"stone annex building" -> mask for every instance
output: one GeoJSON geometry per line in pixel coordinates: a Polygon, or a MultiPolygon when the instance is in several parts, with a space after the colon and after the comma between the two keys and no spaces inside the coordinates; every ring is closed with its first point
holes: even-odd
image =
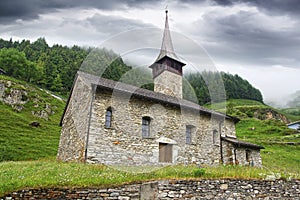
{"type": "Polygon", "coordinates": [[[169,30],[167,11],[166,12],[165,26],[160,54],[151,66],[154,82],[154,91],[146,90],[130,85],[102,78],[82,72],[78,72],[61,122],[62,127],[57,159],[64,161],[74,161],[92,163],[101,163],[111,165],[141,165],[190,164],[204,165],[235,164],[257,166],[262,166],[260,151],[263,147],[250,143],[237,140],[235,126],[239,119],[210,110],[182,98],[182,79],[183,73],[182,69],[185,64],[178,58],[174,51],[169,30]]]}

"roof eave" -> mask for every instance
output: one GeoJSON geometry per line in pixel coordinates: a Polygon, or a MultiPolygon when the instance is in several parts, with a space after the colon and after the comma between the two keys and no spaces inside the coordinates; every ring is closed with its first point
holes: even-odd
{"type": "Polygon", "coordinates": [[[266,149],[262,146],[258,145],[243,141],[239,140],[226,137],[221,137],[221,139],[231,143],[235,146],[238,147],[248,147],[248,148],[260,150],[261,149],[266,149]]]}

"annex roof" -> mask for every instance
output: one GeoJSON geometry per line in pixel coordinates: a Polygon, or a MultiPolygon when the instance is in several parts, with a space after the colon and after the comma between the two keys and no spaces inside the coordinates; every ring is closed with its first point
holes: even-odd
{"type": "Polygon", "coordinates": [[[222,140],[224,140],[231,143],[236,146],[239,147],[246,147],[254,149],[264,149],[264,147],[251,143],[235,139],[236,138],[222,137],[222,140]]]}

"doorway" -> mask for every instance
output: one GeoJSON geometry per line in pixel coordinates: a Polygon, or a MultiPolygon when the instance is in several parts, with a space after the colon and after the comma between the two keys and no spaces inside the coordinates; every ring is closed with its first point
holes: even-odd
{"type": "Polygon", "coordinates": [[[172,146],[173,146],[172,144],[164,143],[159,143],[159,162],[163,162],[172,163],[172,146]]]}

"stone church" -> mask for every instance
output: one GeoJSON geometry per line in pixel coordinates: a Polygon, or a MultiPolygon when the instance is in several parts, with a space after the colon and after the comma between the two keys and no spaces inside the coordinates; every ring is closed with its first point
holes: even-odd
{"type": "Polygon", "coordinates": [[[165,26],[160,53],[157,58],[151,66],[154,82],[154,91],[147,90],[130,85],[106,79],[83,72],[78,72],[74,81],[73,87],[64,112],[61,122],[62,127],[57,159],[64,161],[72,161],[122,166],[154,166],[170,164],[191,164],[204,165],[233,164],[257,166],[262,166],[260,151],[263,147],[250,143],[238,140],[236,136],[235,125],[239,119],[208,109],[182,98],[182,80],[184,64],[179,58],[174,51],[168,24],[168,16],[166,12],[165,26]]]}

